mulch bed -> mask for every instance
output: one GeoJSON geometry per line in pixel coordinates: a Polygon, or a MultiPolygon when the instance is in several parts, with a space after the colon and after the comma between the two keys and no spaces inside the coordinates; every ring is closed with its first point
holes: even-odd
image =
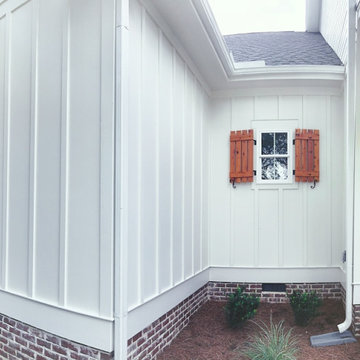
{"type": "MultiPolygon", "coordinates": [[[[157,359],[164,360],[246,360],[238,353],[244,343],[249,341],[254,334],[258,333],[258,327],[252,322],[246,322],[242,328],[234,330],[229,329],[225,321],[223,311],[224,303],[214,302],[208,302],[191,318],[189,324],[165,350],[157,359]]],[[[360,360],[360,342],[345,345],[316,348],[310,346],[310,336],[337,331],[337,325],[344,320],[344,311],[341,301],[325,300],[319,311],[319,315],[306,327],[295,326],[292,310],[289,304],[273,304],[261,303],[253,321],[261,320],[269,324],[270,313],[272,313],[274,324],[283,319],[286,328],[293,327],[293,334],[297,336],[299,351],[297,355],[297,360],[360,360]]]]}

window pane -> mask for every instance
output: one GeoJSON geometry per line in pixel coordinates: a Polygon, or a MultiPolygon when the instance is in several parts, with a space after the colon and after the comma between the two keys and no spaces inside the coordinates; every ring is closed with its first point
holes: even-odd
{"type": "Polygon", "coordinates": [[[289,134],[285,133],[276,133],[275,136],[275,154],[287,154],[288,141],[287,136],[289,134]]]}
{"type": "Polygon", "coordinates": [[[261,172],[262,180],[287,180],[288,178],[288,158],[263,158],[261,159],[262,163],[262,167],[261,172]]]}
{"type": "Polygon", "coordinates": [[[288,158],[275,158],[274,160],[274,164],[275,170],[274,175],[276,180],[287,180],[288,178],[288,158]]]}
{"type": "Polygon", "coordinates": [[[262,136],[261,141],[261,151],[262,155],[265,155],[274,154],[274,133],[262,133],[261,136],[262,136]]]}
{"type": "Polygon", "coordinates": [[[276,177],[275,176],[274,158],[262,158],[262,166],[261,173],[262,171],[261,177],[262,175],[262,180],[272,180],[276,177]]]}

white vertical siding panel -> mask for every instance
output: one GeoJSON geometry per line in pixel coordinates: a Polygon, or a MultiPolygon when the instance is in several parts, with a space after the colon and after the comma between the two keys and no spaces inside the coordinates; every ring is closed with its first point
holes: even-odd
{"type": "Polygon", "coordinates": [[[172,48],[166,37],[161,38],[160,56],[159,60],[160,82],[159,102],[160,106],[159,121],[159,254],[158,258],[159,264],[159,290],[161,291],[171,286],[171,218],[172,214],[171,207],[171,189],[172,185],[171,180],[171,155],[171,148],[172,146],[171,139],[173,93],[173,58],[172,48]]]}
{"type": "Polygon", "coordinates": [[[64,13],[64,3],[60,0],[50,3],[44,0],[40,4],[39,26],[38,85],[39,100],[38,107],[37,138],[37,162],[36,183],[37,191],[36,204],[37,208],[36,229],[36,253],[35,276],[35,297],[54,303],[58,302],[58,288],[59,266],[58,255],[60,226],[59,222],[60,216],[60,165],[61,102],[62,56],[62,29],[64,13]]]}
{"type": "Polygon", "coordinates": [[[142,242],[141,246],[142,258],[141,262],[142,268],[142,295],[144,299],[154,296],[156,291],[156,261],[157,257],[156,250],[156,223],[157,219],[156,208],[157,179],[156,168],[157,158],[156,160],[157,123],[157,103],[158,99],[156,98],[158,75],[158,31],[156,26],[147,13],[145,17],[143,32],[143,51],[142,55],[143,59],[142,77],[143,85],[142,89],[143,93],[142,104],[143,110],[141,139],[142,147],[142,181],[141,188],[142,206],[141,210],[142,242]]]}
{"type": "Polygon", "coordinates": [[[99,285],[100,265],[99,258],[100,218],[99,214],[100,204],[100,160],[101,108],[100,104],[101,96],[101,17],[101,2],[98,0],[70,2],[70,69],[69,88],[70,92],[68,142],[68,213],[67,282],[67,301],[69,306],[90,311],[98,312],[99,306],[99,285]]]}
{"type": "Polygon", "coordinates": [[[201,254],[202,240],[202,221],[201,217],[202,207],[202,193],[203,189],[202,166],[203,166],[201,158],[202,154],[202,132],[203,110],[204,103],[202,99],[203,95],[199,84],[197,82],[196,86],[194,127],[194,166],[193,191],[194,195],[193,200],[194,213],[193,218],[193,234],[194,246],[193,250],[194,264],[194,273],[200,272],[202,264],[201,254]]]}
{"type": "Polygon", "coordinates": [[[201,246],[202,250],[201,257],[201,267],[202,269],[206,268],[209,264],[209,237],[210,239],[209,223],[208,218],[209,220],[210,205],[211,203],[209,199],[210,170],[209,161],[210,163],[209,154],[209,134],[208,123],[211,117],[210,108],[210,103],[208,98],[203,95],[203,104],[201,124],[202,138],[202,151],[201,155],[202,171],[202,185],[203,183],[202,192],[202,199],[201,220],[202,224],[201,229],[201,246]]]}
{"type": "Polygon", "coordinates": [[[11,17],[11,35],[10,52],[11,56],[10,71],[10,111],[11,124],[9,131],[9,181],[8,248],[8,269],[9,273],[8,282],[9,289],[20,293],[27,294],[28,276],[29,227],[31,221],[29,212],[30,200],[30,162],[32,107],[32,46],[33,26],[32,22],[33,8],[33,2],[31,1],[13,11],[11,17]]]}
{"type": "Polygon", "coordinates": [[[184,84],[185,65],[182,59],[176,53],[175,62],[174,87],[174,124],[173,128],[174,148],[174,188],[173,211],[173,279],[175,284],[180,282],[182,279],[182,269],[183,249],[182,247],[183,231],[182,225],[183,221],[183,211],[182,207],[183,189],[183,139],[184,117],[184,84]]]}
{"type": "Polygon", "coordinates": [[[288,120],[298,120],[302,119],[302,96],[279,96],[279,119],[288,120]]]}
{"type": "Polygon", "coordinates": [[[300,188],[296,190],[284,190],[283,207],[284,220],[283,221],[283,255],[284,253],[283,262],[284,266],[302,266],[303,264],[304,231],[303,226],[303,206],[302,199],[303,193],[300,188]]]}
{"type": "Polygon", "coordinates": [[[128,301],[129,307],[135,306],[140,300],[140,288],[142,281],[140,267],[140,263],[141,249],[140,251],[141,214],[140,210],[141,204],[141,147],[141,134],[142,98],[140,89],[142,85],[142,63],[141,51],[142,39],[142,9],[135,0],[130,7],[130,42],[132,45],[130,48],[130,70],[132,74],[132,80],[129,84],[129,117],[131,120],[128,129],[128,200],[128,283],[129,288],[128,295],[128,301]]]}
{"type": "Polygon", "coordinates": [[[278,254],[279,228],[279,199],[278,190],[260,190],[258,194],[259,198],[258,197],[259,235],[259,266],[278,266],[279,257],[278,254]]]}
{"type": "Polygon", "coordinates": [[[7,19],[6,15],[0,14],[0,48],[6,50],[0,52],[0,129],[0,248],[1,254],[0,259],[1,263],[0,268],[0,288],[4,289],[5,283],[6,263],[5,258],[6,250],[5,233],[4,228],[5,224],[6,202],[5,203],[6,195],[4,190],[5,180],[5,156],[6,152],[5,123],[7,118],[5,109],[6,101],[5,95],[7,91],[6,71],[7,53],[8,55],[7,46],[6,31],[7,19]]]}
{"type": "MultiPolygon", "coordinates": [[[[231,241],[232,241],[230,257],[230,263],[235,266],[250,266],[254,265],[254,204],[255,191],[251,190],[252,184],[247,182],[246,184],[237,184],[235,189],[230,189],[231,198],[232,232],[231,241]]],[[[251,122],[254,118],[254,97],[232,98],[232,112],[231,131],[251,129],[251,122]]]]}
{"type": "Polygon", "coordinates": [[[186,68],[185,109],[185,121],[184,123],[185,127],[184,131],[185,141],[184,143],[185,147],[184,151],[185,161],[185,165],[184,188],[185,192],[184,197],[184,255],[184,277],[187,278],[192,274],[193,240],[193,234],[192,230],[193,222],[192,209],[193,201],[193,190],[192,175],[193,167],[192,163],[193,159],[193,128],[194,88],[194,81],[193,76],[187,67],[186,68]]]}
{"type": "Polygon", "coordinates": [[[63,31],[62,36],[62,67],[61,90],[61,118],[60,141],[60,188],[59,223],[59,266],[58,289],[59,297],[58,301],[61,306],[65,306],[67,295],[67,255],[68,233],[68,190],[69,184],[68,180],[69,168],[69,145],[68,141],[69,137],[69,119],[70,97],[70,58],[69,54],[70,48],[70,7],[67,6],[64,16],[62,27],[63,31]]]}
{"type": "Polygon", "coordinates": [[[276,96],[258,96],[256,97],[255,98],[255,110],[254,119],[259,120],[273,120],[278,119],[278,97],[276,96]]]}
{"type": "Polygon", "coordinates": [[[331,153],[329,159],[329,163],[331,163],[331,197],[332,201],[331,216],[332,248],[332,265],[342,265],[342,253],[345,249],[345,227],[344,229],[345,220],[344,216],[345,212],[345,205],[343,199],[345,191],[345,166],[343,152],[345,148],[344,143],[344,128],[343,113],[344,105],[341,97],[332,96],[331,99],[331,117],[330,121],[331,129],[331,133],[329,139],[331,146],[331,153]]]}
{"type": "Polygon", "coordinates": [[[100,273],[99,296],[100,301],[99,310],[100,315],[110,317],[113,313],[113,281],[114,265],[113,261],[114,247],[114,211],[113,213],[114,205],[114,138],[114,84],[115,80],[114,63],[114,56],[115,48],[114,44],[115,12],[115,1],[101,0],[101,7],[101,92],[101,143],[100,154],[101,158],[100,171],[100,239],[100,273]]]}
{"type": "Polygon", "coordinates": [[[336,1],[330,0],[322,0],[322,5],[320,21],[320,31],[324,38],[337,54],[344,64],[347,62],[347,50],[346,46],[347,40],[347,16],[348,18],[347,9],[347,0],[340,0],[336,1]]]}
{"type": "Polygon", "coordinates": [[[327,98],[322,96],[310,97],[306,96],[304,99],[304,127],[311,129],[319,129],[320,133],[320,182],[315,189],[310,189],[310,184],[301,184],[307,187],[307,228],[308,236],[307,253],[308,265],[319,266],[325,266],[330,265],[329,261],[331,254],[331,239],[330,226],[331,203],[329,198],[330,174],[330,167],[328,153],[328,133],[327,129],[328,125],[327,112],[327,98]],[[321,204],[328,204],[324,207],[319,210],[321,204]]]}
{"type": "Polygon", "coordinates": [[[228,265],[230,253],[230,197],[231,185],[228,178],[229,170],[229,141],[231,116],[230,103],[229,99],[214,100],[211,110],[213,115],[209,125],[211,133],[209,146],[210,172],[210,186],[209,190],[211,205],[210,216],[209,218],[211,235],[210,242],[210,264],[215,266],[228,265]]]}

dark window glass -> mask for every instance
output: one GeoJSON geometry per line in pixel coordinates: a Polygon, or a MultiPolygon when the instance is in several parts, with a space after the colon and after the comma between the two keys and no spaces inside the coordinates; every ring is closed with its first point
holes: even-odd
{"type": "Polygon", "coordinates": [[[262,133],[262,140],[261,138],[262,146],[261,151],[262,155],[267,155],[274,154],[274,133],[262,133]]]}

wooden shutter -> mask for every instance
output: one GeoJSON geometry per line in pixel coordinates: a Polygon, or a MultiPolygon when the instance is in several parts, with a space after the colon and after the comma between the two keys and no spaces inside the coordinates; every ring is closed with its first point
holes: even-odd
{"type": "Polygon", "coordinates": [[[298,182],[319,182],[319,130],[296,129],[295,136],[295,180],[298,182]]]}
{"type": "Polygon", "coordinates": [[[234,182],[238,183],[243,182],[253,182],[253,130],[242,130],[240,131],[232,131],[230,135],[230,182],[234,182]]]}

